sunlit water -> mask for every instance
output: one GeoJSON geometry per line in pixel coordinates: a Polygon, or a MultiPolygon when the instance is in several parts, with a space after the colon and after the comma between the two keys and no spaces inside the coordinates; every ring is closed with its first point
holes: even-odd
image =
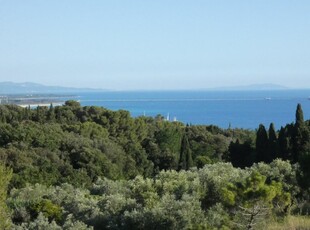
{"type": "Polygon", "coordinates": [[[133,92],[111,92],[89,93],[80,93],[77,98],[83,106],[90,105],[101,106],[113,110],[117,110],[122,109],[130,111],[131,115],[135,117],[144,115],[153,117],[159,114],[163,115],[165,118],[169,115],[170,120],[176,119],[185,123],[209,125],[217,125],[223,128],[232,127],[255,129],[261,123],[267,126],[273,121],[277,128],[295,120],[295,112],[297,104],[301,102],[304,113],[305,119],[310,119],[310,90],[282,90],[280,91],[184,91],[173,91],[133,92]]]}

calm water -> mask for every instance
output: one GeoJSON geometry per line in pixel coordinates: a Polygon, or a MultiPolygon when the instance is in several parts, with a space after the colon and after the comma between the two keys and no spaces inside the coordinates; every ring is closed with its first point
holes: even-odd
{"type": "Polygon", "coordinates": [[[305,119],[310,119],[310,90],[284,90],[282,91],[205,91],[175,91],[133,92],[111,92],[89,93],[80,93],[78,98],[83,106],[90,105],[102,106],[112,110],[117,110],[122,109],[130,111],[132,116],[155,116],[161,113],[165,118],[169,114],[171,121],[175,116],[178,121],[186,123],[197,124],[212,124],[217,125],[223,128],[227,128],[230,123],[232,127],[255,129],[261,123],[267,126],[273,121],[277,129],[286,124],[294,121],[297,103],[301,103],[304,113],[305,119]]]}

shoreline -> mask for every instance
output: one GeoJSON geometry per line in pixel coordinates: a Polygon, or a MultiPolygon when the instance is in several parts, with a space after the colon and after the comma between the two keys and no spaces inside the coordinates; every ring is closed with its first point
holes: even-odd
{"type": "Polygon", "coordinates": [[[54,106],[60,106],[64,105],[64,102],[54,102],[56,103],[50,102],[52,103],[37,103],[31,104],[33,103],[25,104],[15,104],[15,105],[25,108],[29,106],[33,108],[34,107],[42,106],[43,107],[48,107],[52,104],[54,106]]]}

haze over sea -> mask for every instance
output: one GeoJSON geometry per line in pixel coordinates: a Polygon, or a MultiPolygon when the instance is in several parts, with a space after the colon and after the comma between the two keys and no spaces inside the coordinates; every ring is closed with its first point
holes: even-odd
{"type": "Polygon", "coordinates": [[[278,90],[270,91],[264,90],[262,91],[129,91],[80,93],[78,98],[83,106],[88,106],[92,105],[101,106],[113,110],[117,110],[121,109],[130,111],[131,115],[135,117],[144,115],[153,117],[160,114],[166,118],[169,114],[170,120],[176,119],[184,123],[206,125],[216,125],[222,128],[234,127],[249,129],[256,129],[260,123],[268,126],[273,121],[277,129],[295,120],[295,112],[297,104],[301,102],[304,113],[305,119],[310,119],[310,90],[278,90]]]}

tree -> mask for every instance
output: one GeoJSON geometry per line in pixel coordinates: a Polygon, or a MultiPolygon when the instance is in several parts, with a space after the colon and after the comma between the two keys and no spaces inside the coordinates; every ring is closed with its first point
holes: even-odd
{"type": "Polygon", "coordinates": [[[268,152],[268,139],[267,132],[264,125],[260,124],[256,135],[256,154],[257,160],[258,162],[262,161],[264,162],[268,162],[268,157],[269,159],[268,152]]]}
{"type": "Polygon", "coordinates": [[[293,148],[294,152],[293,158],[293,162],[298,162],[300,166],[299,175],[299,182],[302,187],[306,189],[310,188],[310,184],[309,180],[310,172],[309,168],[310,164],[310,132],[309,128],[304,121],[304,118],[302,109],[300,104],[297,105],[296,114],[296,119],[294,129],[294,137],[293,148]]]}
{"type": "Polygon", "coordinates": [[[268,134],[269,138],[268,141],[269,155],[267,157],[267,163],[269,163],[273,160],[278,156],[278,145],[276,133],[275,128],[273,123],[271,123],[268,131],[269,135],[268,134]]]}
{"type": "Polygon", "coordinates": [[[244,143],[240,143],[239,139],[234,143],[232,141],[229,147],[229,156],[230,160],[234,167],[238,167],[242,168],[249,167],[255,162],[254,148],[253,150],[252,144],[250,140],[245,141],[244,143]]]}
{"type": "Polygon", "coordinates": [[[291,195],[283,190],[281,182],[272,181],[268,182],[266,176],[262,175],[258,172],[254,170],[249,176],[239,182],[235,184],[228,184],[227,188],[224,188],[224,193],[227,194],[227,200],[228,204],[233,205],[238,209],[234,218],[234,223],[239,226],[243,229],[255,229],[268,218],[268,214],[270,214],[274,211],[285,212],[291,203],[291,195]]]}
{"type": "Polygon", "coordinates": [[[296,119],[294,128],[293,143],[293,162],[297,162],[299,159],[300,155],[304,152],[309,150],[310,134],[309,128],[307,126],[304,121],[303,114],[303,112],[300,104],[297,105],[296,114],[296,119]]]}
{"type": "Polygon", "coordinates": [[[290,158],[290,148],[291,150],[290,141],[290,137],[288,135],[287,127],[281,127],[281,128],[279,132],[278,140],[279,150],[279,157],[285,160],[291,159],[290,158]]]}
{"type": "Polygon", "coordinates": [[[52,102],[51,104],[48,111],[47,116],[48,123],[49,122],[54,122],[55,120],[55,112],[52,102]]]}
{"type": "Polygon", "coordinates": [[[193,167],[192,153],[190,148],[188,138],[186,133],[185,133],[182,139],[181,149],[180,154],[179,165],[179,169],[182,169],[187,170],[191,167],[193,167]]]}
{"type": "Polygon", "coordinates": [[[37,106],[35,115],[34,120],[37,122],[42,123],[47,119],[45,118],[47,107],[41,106],[37,106]]]}
{"type": "Polygon", "coordinates": [[[300,186],[305,189],[309,189],[310,187],[310,151],[306,151],[308,152],[304,152],[300,155],[299,162],[300,168],[298,177],[300,186]]]}
{"type": "Polygon", "coordinates": [[[81,106],[80,102],[73,100],[69,100],[65,102],[65,106],[78,108],[79,107],[81,106]]]}
{"type": "Polygon", "coordinates": [[[29,120],[31,117],[31,110],[30,106],[28,106],[24,108],[24,112],[23,119],[25,120],[29,120]]]}
{"type": "Polygon", "coordinates": [[[12,176],[12,171],[4,166],[1,162],[0,165],[0,229],[6,230],[4,229],[9,229],[11,223],[8,211],[6,204],[6,200],[7,192],[8,185],[12,176]]]}
{"type": "Polygon", "coordinates": [[[302,126],[304,123],[304,119],[303,112],[300,102],[297,106],[295,118],[296,118],[296,122],[295,120],[297,126],[302,126]]]}

